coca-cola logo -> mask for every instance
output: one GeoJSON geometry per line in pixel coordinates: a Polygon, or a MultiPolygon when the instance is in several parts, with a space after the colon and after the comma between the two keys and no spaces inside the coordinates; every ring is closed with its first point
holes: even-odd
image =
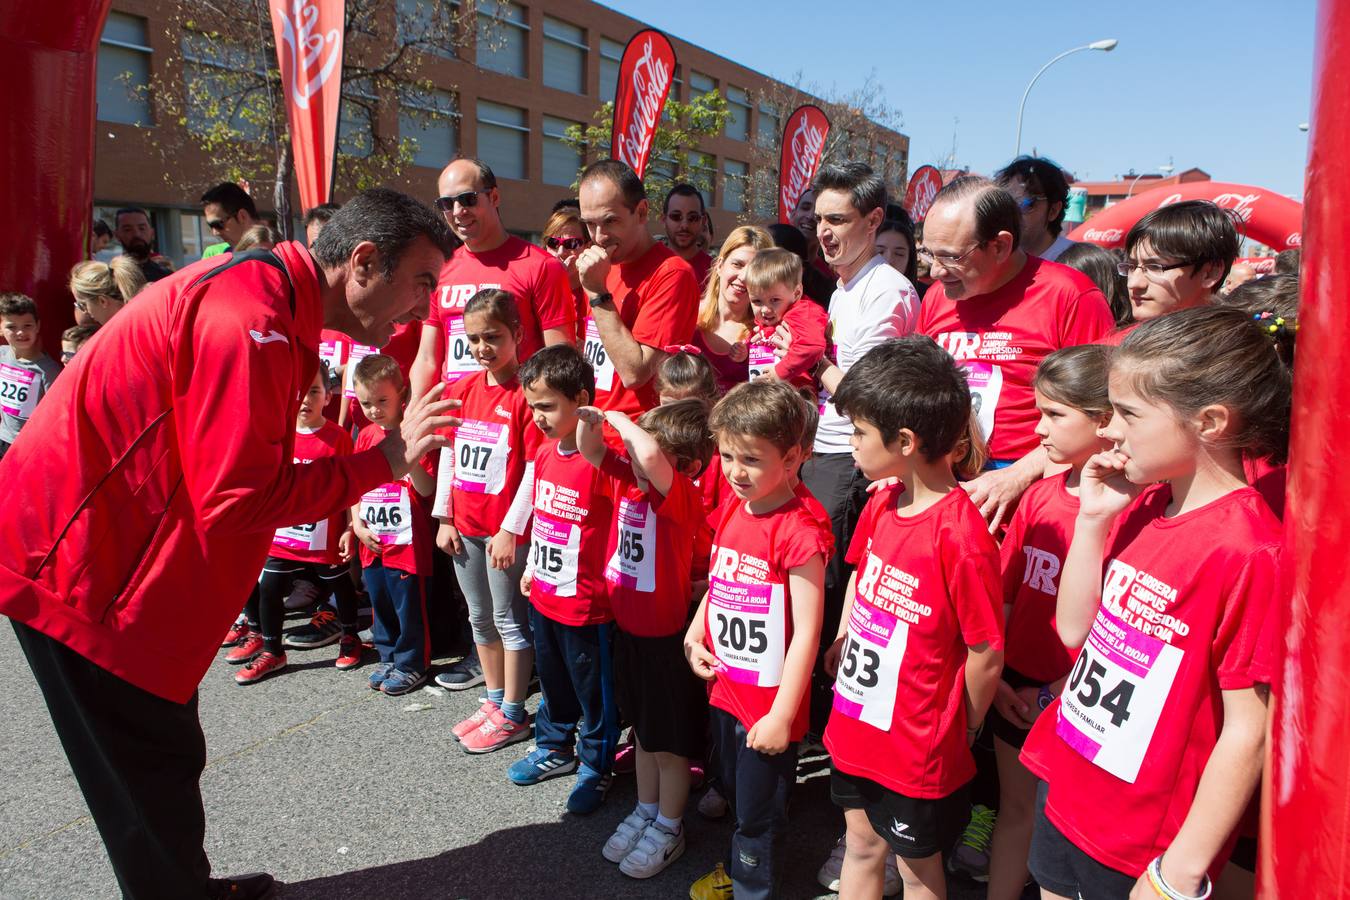
{"type": "Polygon", "coordinates": [[[1263,196],[1258,193],[1252,194],[1224,193],[1217,196],[1213,199],[1214,203],[1222,208],[1232,210],[1244,223],[1249,222],[1252,216],[1254,204],[1263,196]]]}
{"type": "Polygon", "coordinates": [[[784,209],[789,210],[795,208],[799,200],[808,187],[815,172],[816,164],[823,150],[827,132],[811,123],[807,114],[803,112],[798,119],[797,126],[789,141],[790,164],[782,179],[781,200],[784,209]]]}
{"type": "Polygon", "coordinates": [[[1084,233],[1083,238],[1089,242],[1106,244],[1120,242],[1124,237],[1124,230],[1116,228],[1106,229],[1088,228],[1084,233]]]}
{"type": "Polygon", "coordinates": [[[639,171],[647,159],[672,75],[664,59],[656,55],[652,37],[648,36],[643,43],[641,53],[633,69],[631,80],[634,101],[628,120],[615,142],[617,158],[639,171]]]}
{"type": "Polygon", "coordinates": [[[319,93],[339,63],[342,53],[342,35],[339,29],[333,28],[326,34],[315,33],[319,17],[318,6],[309,0],[294,0],[288,13],[283,10],[281,17],[286,54],[291,63],[291,82],[287,87],[297,107],[308,110],[310,98],[319,93]]]}
{"type": "Polygon", "coordinates": [[[1302,241],[1302,237],[1301,232],[1293,232],[1287,236],[1286,243],[1289,248],[1301,247],[1302,241]]]}

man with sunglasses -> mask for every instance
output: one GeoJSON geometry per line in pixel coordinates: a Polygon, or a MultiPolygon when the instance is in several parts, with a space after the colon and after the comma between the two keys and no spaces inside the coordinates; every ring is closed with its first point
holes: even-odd
{"type": "Polygon", "coordinates": [[[700,236],[704,234],[708,221],[708,216],[701,192],[693,184],[679,183],[672,187],[665,198],[662,219],[668,246],[674,253],[690,264],[694,271],[700,291],[704,287],[712,264],[712,259],[708,252],[700,247],[700,236]]]}
{"type": "Polygon", "coordinates": [[[482,288],[499,288],[510,292],[516,301],[521,321],[519,356],[521,363],[547,344],[574,343],[576,311],[566,269],[548,252],[506,232],[499,214],[500,194],[492,169],[477,159],[463,158],[452,161],[439,176],[437,206],[456,237],[463,242],[441,271],[429,318],[422,323],[420,341],[409,375],[414,397],[422,393],[440,377],[449,383],[480,370],[470,353],[463,326],[463,307],[482,288]]]}
{"type": "Polygon", "coordinates": [[[1069,240],[1062,232],[1069,190],[1067,181],[1061,169],[1048,159],[1026,156],[1020,156],[995,174],[995,181],[1015,199],[1021,214],[1021,228],[1020,249],[1027,254],[1051,261],[1057,261],[1060,255],[1076,242],[1069,240]]]}
{"type": "Polygon", "coordinates": [[[203,259],[231,251],[249,229],[260,222],[253,198],[240,186],[232,182],[223,182],[205,192],[200,198],[206,223],[211,231],[222,242],[207,247],[202,254],[203,259]]]}
{"type": "Polygon", "coordinates": [[[965,367],[980,429],[989,445],[990,461],[984,473],[964,485],[994,531],[1002,524],[1025,489],[1045,474],[1046,456],[1034,431],[1039,418],[1032,383],[1037,366],[1049,353],[1064,347],[1096,342],[1115,327],[1106,298],[1085,275],[1071,268],[1027,254],[1021,245],[1022,214],[1012,194],[983,177],[965,176],[940,189],[924,223],[924,245],[917,249],[918,257],[929,264],[933,282],[922,304],[917,331],[931,337],[965,367]]]}

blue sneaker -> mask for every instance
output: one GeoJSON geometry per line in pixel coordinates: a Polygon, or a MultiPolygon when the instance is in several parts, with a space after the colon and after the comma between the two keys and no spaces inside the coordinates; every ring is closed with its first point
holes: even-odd
{"type": "Polygon", "coordinates": [[[392,663],[382,662],[377,665],[370,675],[368,681],[369,685],[372,690],[381,690],[383,684],[394,667],[392,663]]]}
{"type": "Polygon", "coordinates": [[[392,666],[380,687],[381,691],[389,696],[397,696],[411,692],[425,683],[426,677],[425,672],[408,672],[392,666]]]}
{"type": "Polygon", "coordinates": [[[535,747],[527,756],[508,767],[507,776],[514,784],[525,786],[533,785],[549,778],[569,774],[577,770],[578,763],[574,754],[535,747]]]}
{"type": "Polygon", "coordinates": [[[566,805],[569,812],[578,815],[587,815],[596,811],[603,803],[611,782],[611,776],[599,774],[588,768],[582,767],[579,773],[575,785],[568,798],[566,805]]]}

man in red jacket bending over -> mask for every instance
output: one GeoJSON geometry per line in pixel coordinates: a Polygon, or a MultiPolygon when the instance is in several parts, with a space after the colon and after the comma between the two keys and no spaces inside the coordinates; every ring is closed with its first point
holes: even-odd
{"type": "Polygon", "coordinates": [[[311,251],[292,241],[264,251],[207,259],[151,286],[94,338],[55,384],[0,465],[0,481],[25,492],[12,497],[24,514],[0,517],[0,613],[10,617],[127,898],[262,898],[275,893],[270,875],[213,880],[203,845],[205,820],[198,782],[206,759],[195,691],[268,553],[274,530],[289,523],[319,520],[355,502],[366,490],[400,476],[428,450],[443,443],[433,431],[454,423],[437,388],[410,404],[401,429],[365,453],[293,465],[294,424],[300,398],[315,375],[320,327],[337,329],[360,343],[383,346],[397,325],[427,317],[430,293],[451,246],[443,220],[428,208],[394,191],[370,190],[336,212],[311,251]]]}

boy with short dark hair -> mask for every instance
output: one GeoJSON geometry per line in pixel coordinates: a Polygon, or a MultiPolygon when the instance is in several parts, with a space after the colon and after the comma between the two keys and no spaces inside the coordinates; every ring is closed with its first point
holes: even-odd
{"type": "Polygon", "coordinates": [[[62,347],[61,362],[62,366],[68,366],[80,348],[96,333],[100,326],[96,323],[77,325],[67,328],[62,334],[62,347]]]}
{"type": "Polygon", "coordinates": [[[60,366],[45,353],[39,342],[40,323],[36,305],[32,299],[20,293],[0,293],[0,335],[8,342],[0,347],[0,459],[4,455],[60,372],[60,366]]]}
{"type": "Polygon", "coordinates": [[[1125,241],[1125,260],[1121,265],[1127,280],[1131,307],[1135,321],[1140,322],[1182,309],[1211,304],[1223,284],[1239,252],[1239,237],[1231,213],[1207,200],[1191,200],[1164,206],[1145,215],[1127,233],[1125,241]]]}

